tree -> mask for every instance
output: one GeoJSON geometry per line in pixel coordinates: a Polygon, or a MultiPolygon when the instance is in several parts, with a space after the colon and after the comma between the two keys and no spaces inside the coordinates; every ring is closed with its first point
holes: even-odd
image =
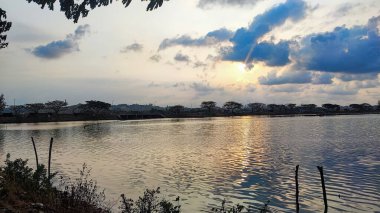
{"type": "Polygon", "coordinates": [[[23,105],[14,105],[10,106],[11,111],[13,112],[14,116],[19,117],[24,109],[25,109],[25,106],[23,105]]]}
{"type": "Polygon", "coordinates": [[[203,101],[200,106],[201,108],[209,110],[208,111],[208,113],[211,113],[212,109],[214,109],[216,106],[216,102],[212,101],[203,101]]]}
{"type": "Polygon", "coordinates": [[[0,97],[0,112],[4,110],[6,105],[5,99],[3,94],[1,94],[0,97]]]}
{"type": "Polygon", "coordinates": [[[42,103],[34,103],[30,104],[26,104],[26,109],[27,109],[32,112],[36,114],[41,110],[45,108],[45,105],[42,103]]]}
{"type": "Polygon", "coordinates": [[[67,106],[67,102],[66,101],[56,100],[55,101],[47,102],[45,105],[46,108],[49,109],[53,110],[54,111],[57,116],[59,112],[64,106],[67,106]]]}
{"type": "MultiPolygon", "coordinates": [[[[107,6],[112,3],[112,0],[84,0],[80,3],[75,3],[77,2],[72,0],[70,1],[68,0],[64,1],[60,0],[60,10],[65,13],[66,19],[73,19],[74,23],[76,23],[80,17],[84,18],[88,15],[89,11],[99,7],[107,6]]],[[[47,5],[50,10],[54,10],[54,3],[58,0],[26,0],[28,3],[33,2],[41,6],[42,9],[47,5]]],[[[146,11],[150,11],[157,8],[162,6],[164,0],[142,0],[143,1],[149,1],[146,11]]],[[[132,0],[122,0],[122,4],[127,8],[132,1],[132,0]]]]}
{"type": "Polygon", "coordinates": [[[8,43],[5,42],[7,37],[7,35],[4,35],[2,34],[8,31],[9,31],[12,25],[12,23],[6,21],[7,16],[6,15],[6,11],[5,11],[0,8],[0,49],[5,48],[8,46],[8,43]]]}
{"type": "Polygon", "coordinates": [[[354,111],[360,111],[361,109],[361,105],[359,104],[350,104],[349,107],[354,111]]]}
{"type": "Polygon", "coordinates": [[[239,109],[241,109],[243,105],[240,103],[232,101],[230,101],[226,102],[223,106],[223,108],[224,108],[230,111],[231,111],[232,115],[234,112],[234,110],[239,109]]]}
{"type": "Polygon", "coordinates": [[[257,112],[261,112],[263,109],[265,105],[266,104],[260,103],[250,103],[249,102],[248,107],[252,109],[251,110],[252,113],[257,112]]]}
{"type": "Polygon", "coordinates": [[[86,101],[86,103],[87,104],[81,105],[81,109],[85,111],[90,112],[96,115],[99,115],[108,111],[111,106],[111,104],[105,102],[92,100],[90,101],[86,101]]]}
{"type": "Polygon", "coordinates": [[[327,103],[325,104],[324,104],[321,106],[329,111],[331,111],[335,112],[340,110],[340,105],[327,103]]]}
{"type": "MultiPolygon", "coordinates": [[[[77,23],[80,17],[84,18],[88,15],[89,11],[99,7],[106,6],[112,3],[112,0],[84,0],[80,3],[77,3],[77,1],[71,0],[59,0],[60,7],[60,11],[64,12],[67,19],[72,20],[77,23]]],[[[12,23],[2,19],[2,18],[6,19],[6,12],[0,8],[0,49],[7,47],[9,45],[5,41],[7,36],[2,34],[8,31],[11,27],[12,23]]],[[[29,3],[33,2],[41,6],[41,9],[44,9],[46,5],[50,10],[54,10],[54,5],[58,0],[25,0],[29,3]]],[[[146,9],[148,11],[155,9],[162,6],[164,1],[169,1],[167,0],[141,0],[144,1],[149,1],[148,5],[146,9]]],[[[127,8],[132,1],[132,0],[122,0],[122,4],[127,8]]]]}
{"type": "Polygon", "coordinates": [[[181,111],[184,110],[184,106],[180,105],[177,105],[169,107],[169,111],[176,114],[176,115],[180,114],[181,111]]]}

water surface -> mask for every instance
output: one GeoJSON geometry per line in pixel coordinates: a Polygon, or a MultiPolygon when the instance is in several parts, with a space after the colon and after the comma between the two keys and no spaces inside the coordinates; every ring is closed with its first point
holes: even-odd
{"type": "Polygon", "coordinates": [[[380,115],[361,115],[357,116],[312,117],[283,117],[279,118],[257,117],[210,118],[196,119],[166,119],[133,121],[77,122],[0,125],[0,158],[5,159],[6,153],[11,153],[13,158],[30,158],[30,165],[34,167],[34,153],[30,138],[35,137],[41,162],[47,162],[49,137],[54,137],[52,169],[65,176],[74,178],[78,176],[78,170],[85,161],[92,169],[92,174],[100,186],[106,189],[107,197],[119,205],[117,200],[122,192],[134,199],[142,194],[145,188],[155,188],[159,186],[167,199],[174,199],[179,194],[183,212],[208,211],[215,205],[219,205],[224,198],[228,201],[245,205],[261,206],[263,202],[270,200],[270,207],[279,212],[294,212],[295,202],[294,170],[296,165],[300,165],[299,179],[301,212],[322,212],[323,202],[317,165],[322,165],[325,170],[326,185],[329,203],[329,212],[380,212],[380,115]]]}

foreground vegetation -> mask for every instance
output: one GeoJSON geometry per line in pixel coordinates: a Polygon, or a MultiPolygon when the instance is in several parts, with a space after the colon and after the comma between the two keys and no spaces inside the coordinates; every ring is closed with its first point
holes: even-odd
{"type": "MultiPolygon", "coordinates": [[[[85,163],[79,173],[79,177],[74,180],[67,180],[62,177],[57,178],[55,173],[49,175],[44,165],[40,163],[36,170],[34,170],[28,166],[28,160],[17,159],[12,161],[8,153],[4,166],[0,166],[0,212],[84,212],[106,213],[117,210],[123,213],[177,213],[181,212],[180,197],[170,201],[160,197],[160,188],[151,190],[147,189],[139,198],[135,200],[128,198],[123,194],[121,195],[119,205],[107,201],[104,190],[99,189],[96,182],[90,176],[91,169],[89,169],[85,163]]],[[[229,208],[224,200],[220,207],[215,207],[209,210],[212,212],[226,213],[251,212],[269,212],[268,203],[264,204],[262,208],[250,207],[250,209],[238,204],[229,208]]]]}

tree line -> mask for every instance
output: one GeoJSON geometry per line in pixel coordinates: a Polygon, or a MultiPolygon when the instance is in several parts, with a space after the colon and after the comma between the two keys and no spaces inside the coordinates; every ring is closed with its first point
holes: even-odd
{"type": "MultiPolygon", "coordinates": [[[[31,103],[23,105],[9,105],[9,108],[14,115],[18,116],[26,110],[29,114],[35,115],[39,113],[45,109],[45,112],[53,114],[54,116],[58,116],[58,114],[69,104],[65,101],[59,100],[55,100],[53,101],[49,101],[45,103],[31,103]]],[[[99,115],[108,112],[111,106],[111,104],[101,101],[91,100],[84,103],[86,104],[79,104],[79,108],[81,112],[93,115],[99,115]]],[[[3,93],[0,96],[0,114],[7,106],[3,93]]]]}
{"type": "MultiPolygon", "coordinates": [[[[315,104],[304,104],[298,105],[293,103],[285,104],[267,104],[256,102],[249,103],[245,105],[235,101],[228,101],[219,107],[215,101],[202,101],[198,107],[193,108],[189,108],[182,105],[176,105],[168,106],[165,108],[151,105],[150,113],[160,113],[169,116],[198,115],[203,116],[226,115],[264,114],[292,114],[313,113],[317,114],[330,113],[359,112],[369,112],[380,111],[380,99],[377,106],[373,106],[367,103],[357,104],[351,104],[347,106],[343,106],[336,104],[326,103],[319,106],[315,104]]],[[[44,103],[30,103],[23,105],[9,105],[8,108],[16,117],[22,114],[36,115],[42,112],[51,114],[58,117],[58,114],[69,105],[66,101],[59,100],[55,100],[44,103]]],[[[106,102],[95,100],[91,100],[84,103],[72,106],[72,111],[78,113],[89,115],[93,117],[97,117],[126,112],[135,113],[146,112],[146,109],[138,110],[117,110],[118,105],[114,106],[106,102]]],[[[4,95],[0,94],[0,113],[5,109],[6,105],[4,95]]]]}

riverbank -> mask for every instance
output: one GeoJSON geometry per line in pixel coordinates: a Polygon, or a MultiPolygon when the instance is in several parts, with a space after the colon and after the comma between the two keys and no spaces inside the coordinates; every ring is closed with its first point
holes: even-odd
{"type": "Polygon", "coordinates": [[[0,124],[25,123],[38,123],[61,122],[86,121],[96,121],[119,120],[144,120],[166,118],[206,118],[222,117],[245,116],[253,116],[276,117],[300,117],[304,116],[311,117],[337,116],[350,115],[372,115],[370,114],[376,115],[380,114],[380,110],[376,112],[349,112],[331,113],[333,112],[325,113],[245,113],[223,114],[210,114],[188,113],[184,113],[176,115],[168,114],[156,114],[158,115],[148,114],[150,115],[134,113],[134,114],[112,115],[106,115],[99,117],[82,116],[62,115],[58,117],[41,117],[43,118],[35,117],[0,117],[0,124]]]}

